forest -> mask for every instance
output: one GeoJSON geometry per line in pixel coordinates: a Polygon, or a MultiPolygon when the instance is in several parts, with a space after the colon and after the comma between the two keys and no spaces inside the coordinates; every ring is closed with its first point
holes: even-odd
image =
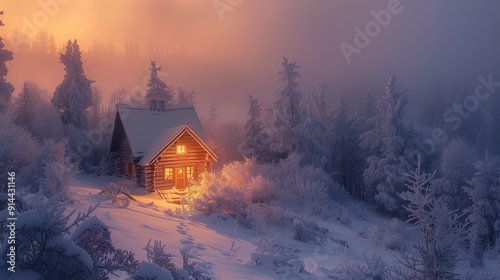
{"type": "MultiPolygon", "coordinates": [[[[486,268],[500,258],[500,109],[500,74],[486,71],[478,73],[465,82],[437,83],[424,94],[407,90],[396,74],[390,74],[354,97],[338,93],[334,86],[324,82],[302,85],[301,80],[312,73],[302,70],[308,65],[290,56],[278,57],[280,62],[265,71],[274,72],[275,89],[263,98],[258,94],[241,94],[237,96],[246,107],[237,107],[245,116],[228,117],[223,98],[205,96],[202,87],[191,87],[187,75],[196,65],[184,47],[172,50],[151,44],[144,53],[136,40],[125,41],[123,50],[96,41],[83,51],[79,40],[73,39],[58,47],[54,35],[42,29],[31,39],[21,32],[9,34],[21,43],[15,53],[0,38],[0,210],[1,243],[0,276],[9,274],[7,212],[14,209],[19,217],[16,231],[17,269],[35,273],[46,279],[109,279],[118,270],[135,279],[150,279],[147,273],[168,273],[169,279],[210,279],[203,271],[189,264],[187,251],[182,252],[183,268],[176,268],[161,242],[148,243],[145,249],[148,261],[139,262],[132,251],[115,248],[111,242],[110,231],[103,221],[90,216],[99,204],[79,213],[70,210],[75,201],[71,185],[76,176],[103,177],[116,175],[115,159],[109,153],[117,106],[125,105],[131,108],[148,108],[148,95],[160,94],[169,106],[191,105],[200,113],[201,121],[213,150],[219,157],[213,172],[201,175],[177,210],[182,213],[221,214],[234,218],[241,226],[260,232],[276,227],[291,234],[294,240],[320,246],[330,242],[346,245],[316,220],[327,221],[332,217],[345,226],[351,226],[357,210],[342,201],[365,203],[395,224],[405,223],[414,229],[415,237],[404,241],[397,232],[371,233],[367,230],[358,232],[359,236],[375,239],[398,255],[393,263],[385,263],[377,254],[370,257],[366,267],[356,264],[342,268],[333,268],[320,279],[498,279],[498,274],[466,273],[486,268]],[[14,171],[16,179],[16,204],[9,203],[9,182],[14,171]],[[381,241],[384,235],[395,239],[381,241]],[[39,218],[27,218],[36,212],[39,218]]],[[[262,246],[275,248],[277,243],[266,239],[250,257],[255,266],[264,261],[274,262],[273,273],[316,279],[315,275],[301,266],[296,274],[285,272],[296,268],[295,255],[290,252],[269,253],[262,246]]],[[[130,192],[115,184],[107,184],[102,191],[117,194],[130,192]]],[[[322,78],[307,77],[308,81],[322,78]]]]}

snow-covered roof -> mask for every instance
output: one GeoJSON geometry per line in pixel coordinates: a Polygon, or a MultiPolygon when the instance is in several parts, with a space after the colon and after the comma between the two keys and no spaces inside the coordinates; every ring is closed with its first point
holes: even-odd
{"type": "Polygon", "coordinates": [[[200,144],[204,146],[213,154],[213,153],[208,145],[208,141],[200,122],[194,109],[193,106],[176,106],[174,107],[167,107],[165,111],[152,111],[147,109],[143,109],[123,107],[118,107],[118,113],[124,127],[126,135],[131,147],[133,158],[140,158],[140,165],[148,164],[157,156],[160,151],[180,135],[187,131],[191,133],[200,144]]]}

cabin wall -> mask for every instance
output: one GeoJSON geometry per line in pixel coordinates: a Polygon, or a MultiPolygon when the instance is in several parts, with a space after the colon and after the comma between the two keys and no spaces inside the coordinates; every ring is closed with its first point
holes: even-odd
{"type": "Polygon", "coordinates": [[[132,151],[129,143],[125,133],[123,125],[118,115],[115,122],[115,128],[114,128],[111,146],[111,156],[116,159],[116,172],[119,174],[125,174],[125,167],[126,163],[133,163],[132,156],[132,151]]]}
{"type": "Polygon", "coordinates": [[[196,179],[202,173],[206,171],[211,171],[211,163],[209,159],[210,157],[207,151],[190,135],[186,133],[159,156],[154,168],[154,184],[156,189],[168,190],[174,187],[174,181],[165,180],[165,168],[168,167],[174,168],[190,166],[194,166],[194,178],[196,179]],[[186,145],[187,154],[177,154],[177,145],[186,145]]]}
{"type": "Polygon", "coordinates": [[[138,173],[139,184],[141,187],[145,187],[148,192],[152,192],[155,190],[154,181],[154,166],[139,166],[138,171],[139,175],[138,173]]]}
{"type": "MultiPolygon", "coordinates": [[[[120,172],[120,174],[125,174],[125,165],[128,163],[133,163],[132,156],[132,152],[129,144],[127,139],[125,138],[120,142],[119,146],[118,153],[117,167],[120,172]]],[[[137,172],[137,167],[136,170],[137,172]]]]}

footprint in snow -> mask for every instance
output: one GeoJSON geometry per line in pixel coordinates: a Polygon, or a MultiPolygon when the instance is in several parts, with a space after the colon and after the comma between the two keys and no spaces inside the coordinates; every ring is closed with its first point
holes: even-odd
{"type": "Polygon", "coordinates": [[[189,240],[183,239],[185,240],[181,240],[181,244],[184,245],[192,245],[195,243],[191,240],[189,240]]]}

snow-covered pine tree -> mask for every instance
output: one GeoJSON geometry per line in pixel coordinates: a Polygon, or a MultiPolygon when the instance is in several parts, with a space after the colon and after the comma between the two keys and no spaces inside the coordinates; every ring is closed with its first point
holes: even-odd
{"type": "Polygon", "coordinates": [[[19,170],[20,167],[29,165],[33,161],[33,156],[39,148],[38,144],[29,132],[14,123],[14,119],[11,109],[3,113],[0,113],[0,169],[5,172],[0,172],[0,177],[3,181],[0,182],[0,192],[4,192],[7,193],[7,173],[3,170],[19,170]]]}
{"type": "MultiPolygon", "coordinates": [[[[13,54],[11,51],[4,49],[5,45],[1,36],[0,39],[0,112],[2,112],[10,101],[12,94],[14,91],[14,86],[4,78],[8,75],[8,70],[6,64],[6,62],[13,60],[13,54]]],[[[0,27],[4,25],[0,19],[0,27]]],[[[0,11],[0,15],[3,15],[3,11],[0,11]]]]}
{"type": "Polygon", "coordinates": [[[499,245],[500,239],[500,159],[495,157],[490,159],[487,158],[474,164],[476,171],[474,177],[468,181],[468,185],[464,188],[470,200],[471,204],[466,210],[468,214],[467,220],[471,223],[468,237],[472,259],[471,266],[483,266],[483,261],[484,251],[489,248],[499,245]]]}
{"type": "Polygon", "coordinates": [[[258,161],[261,162],[265,161],[269,159],[269,149],[268,145],[270,140],[269,135],[265,132],[265,128],[260,119],[261,117],[261,104],[258,99],[253,97],[254,96],[249,95],[249,113],[248,111],[249,118],[244,127],[246,131],[245,138],[242,151],[246,157],[250,157],[254,158],[258,161]]]}
{"type": "Polygon", "coordinates": [[[34,111],[34,105],[38,102],[36,94],[37,94],[36,89],[32,88],[37,85],[31,83],[31,86],[28,82],[24,82],[22,91],[19,93],[15,103],[14,118],[15,124],[25,127],[28,131],[32,131],[34,120],[35,115],[34,111]]]}
{"type": "Polygon", "coordinates": [[[300,122],[300,116],[301,114],[299,104],[300,104],[302,95],[298,90],[298,86],[296,79],[300,77],[300,74],[296,70],[301,67],[296,62],[290,63],[284,56],[282,64],[282,70],[278,72],[279,79],[283,84],[283,88],[277,92],[277,98],[273,103],[271,110],[272,114],[271,128],[273,141],[271,145],[271,149],[276,152],[286,156],[288,154],[296,151],[299,147],[299,140],[297,136],[297,127],[300,122]]]}
{"type": "Polygon", "coordinates": [[[93,81],[86,78],[83,68],[83,64],[81,60],[81,54],[79,46],[75,39],[74,42],[68,41],[65,53],[60,55],[60,61],[65,67],[65,75],[63,81],[57,87],[51,100],[51,102],[58,111],[64,124],[71,124],[80,129],[86,129],[88,125],[87,109],[92,106],[93,94],[91,86],[93,81]]]}
{"type": "Polygon", "coordinates": [[[326,88],[326,84],[318,83],[316,92],[306,94],[301,101],[300,106],[302,113],[299,123],[296,128],[296,134],[298,138],[299,147],[296,151],[300,153],[303,164],[311,164],[315,166],[323,168],[331,172],[331,163],[332,145],[331,147],[332,132],[329,128],[332,122],[332,114],[328,110],[325,96],[326,88]]]}
{"type": "Polygon", "coordinates": [[[63,135],[63,129],[61,121],[57,113],[52,105],[49,101],[49,97],[46,91],[42,89],[36,84],[32,82],[25,82],[22,90],[14,101],[14,107],[13,114],[15,124],[21,126],[31,133],[33,137],[40,141],[48,139],[59,140],[63,135]],[[43,116],[43,118],[37,117],[35,116],[43,116]]]}
{"type": "Polygon", "coordinates": [[[412,276],[404,279],[433,279],[437,280],[446,279],[456,279],[454,268],[457,262],[457,245],[463,233],[463,225],[459,222],[460,216],[456,214],[456,210],[450,210],[446,204],[441,200],[437,199],[430,187],[430,183],[436,173],[429,174],[423,173],[420,169],[420,162],[414,172],[406,175],[406,186],[408,190],[398,195],[409,204],[405,207],[409,214],[408,222],[414,223],[419,231],[422,240],[413,245],[416,255],[408,255],[404,251],[398,261],[405,269],[396,269],[396,273],[400,276],[412,276]]]}
{"type": "Polygon", "coordinates": [[[173,95],[170,88],[166,84],[159,76],[159,72],[161,71],[162,67],[157,67],[155,61],[151,61],[150,76],[147,85],[147,91],[145,97],[149,104],[151,110],[157,111],[161,111],[165,110],[165,107],[173,104],[173,95]]]}
{"type": "Polygon", "coordinates": [[[328,104],[326,100],[326,93],[328,85],[323,82],[317,82],[315,91],[311,94],[306,95],[306,99],[302,101],[307,105],[302,107],[306,107],[307,114],[310,116],[313,116],[324,121],[331,120],[332,111],[328,109],[328,104]]]}
{"type": "Polygon", "coordinates": [[[446,203],[453,209],[457,209],[461,212],[471,204],[464,190],[467,185],[467,181],[473,177],[474,173],[474,168],[473,164],[478,158],[476,153],[473,147],[463,140],[459,139],[460,140],[452,140],[443,150],[441,155],[439,169],[441,177],[434,180],[431,184],[437,196],[446,203]]]}
{"type": "Polygon", "coordinates": [[[414,158],[417,153],[416,147],[413,142],[417,141],[419,136],[413,128],[405,125],[402,120],[407,99],[407,92],[404,90],[399,90],[399,85],[397,85],[395,76],[386,77],[385,94],[377,103],[377,107],[378,111],[377,115],[368,120],[373,127],[372,129],[365,132],[361,135],[362,147],[372,154],[367,158],[367,167],[363,173],[363,178],[366,190],[365,196],[369,200],[373,199],[380,208],[384,211],[404,216],[404,211],[403,204],[398,194],[405,189],[403,178],[403,174],[414,168],[408,165],[410,159],[414,158]]]}
{"type": "Polygon", "coordinates": [[[369,121],[371,119],[375,116],[377,112],[375,106],[376,102],[371,92],[367,91],[365,94],[363,105],[360,110],[356,110],[355,114],[351,121],[352,144],[355,149],[351,156],[353,173],[351,177],[351,188],[354,192],[352,194],[362,198],[367,197],[372,199],[375,193],[363,187],[363,172],[367,167],[367,163],[366,159],[373,153],[369,149],[374,148],[369,145],[371,142],[369,136],[371,135],[365,135],[364,143],[362,140],[361,135],[366,132],[373,131],[373,122],[369,121]],[[363,146],[363,143],[367,146],[363,146]]]}

